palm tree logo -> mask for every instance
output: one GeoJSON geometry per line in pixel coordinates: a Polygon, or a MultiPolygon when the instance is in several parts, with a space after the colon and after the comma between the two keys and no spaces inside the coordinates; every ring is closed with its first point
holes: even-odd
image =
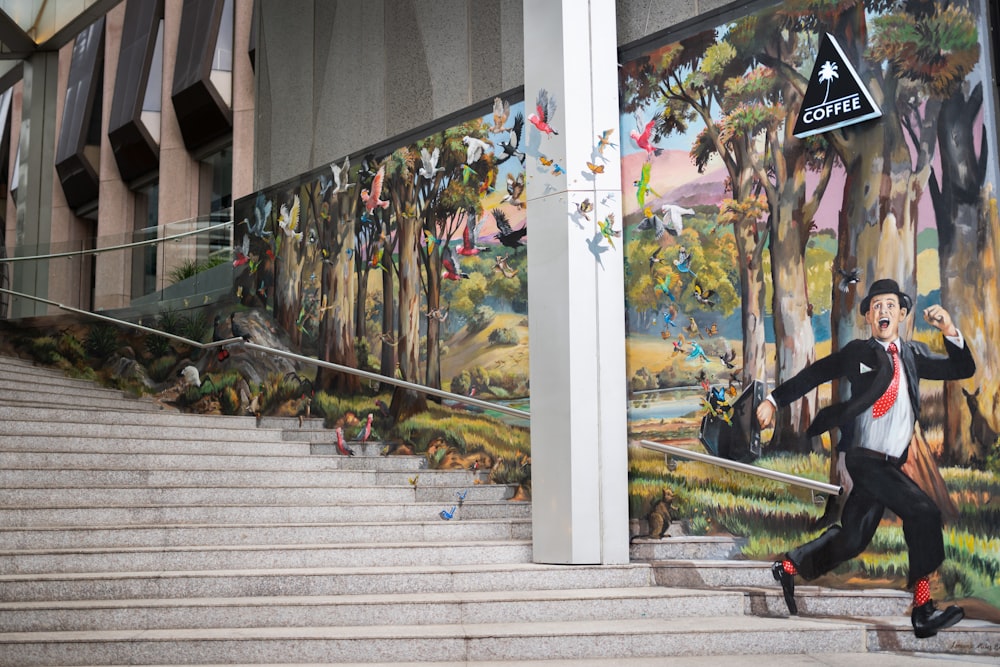
{"type": "Polygon", "coordinates": [[[838,64],[835,62],[827,60],[820,68],[818,74],[818,81],[821,83],[826,83],[827,87],[823,102],[825,104],[829,95],[831,81],[836,78],[839,78],[838,69],[838,64]]]}

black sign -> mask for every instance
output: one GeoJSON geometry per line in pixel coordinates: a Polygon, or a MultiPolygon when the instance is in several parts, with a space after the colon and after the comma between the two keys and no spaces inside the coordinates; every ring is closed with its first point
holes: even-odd
{"type": "Polygon", "coordinates": [[[834,37],[827,33],[822,39],[811,76],[794,129],[794,136],[802,138],[880,117],[881,112],[834,37]]]}

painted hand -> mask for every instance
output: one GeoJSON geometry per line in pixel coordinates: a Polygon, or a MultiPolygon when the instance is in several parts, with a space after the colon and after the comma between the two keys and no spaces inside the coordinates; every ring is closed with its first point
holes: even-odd
{"type": "Polygon", "coordinates": [[[926,322],[938,329],[946,336],[954,336],[959,333],[953,322],[949,313],[939,305],[933,305],[923,310],[923,316],[926,322]]]}
{"type": "Polygon", "coordinates": [[[761,428],[767,428],[772,425],[776,408],[774,404],[769,400],[764,400],[759,405],[756,411],[756,417],[761,428]]]}
{"type": "Polygon", "coordinates": [[[853,487],[853,481],[848,471],[844,452],[840,452],[838,458],[836,468],[840,485],[843,487],[845,496],[850,494],[853,487]]]}

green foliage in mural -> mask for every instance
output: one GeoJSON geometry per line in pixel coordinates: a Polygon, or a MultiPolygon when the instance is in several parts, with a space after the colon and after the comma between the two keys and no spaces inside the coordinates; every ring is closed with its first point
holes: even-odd
{"type": "Polygon", "coordinates": [[[88,353],[94,358],[101,359],[105,358],[118,349],[119,344],[117,327],[110,324],[99,323],[90,326],[84,340],[84,347],[88,353]]]}

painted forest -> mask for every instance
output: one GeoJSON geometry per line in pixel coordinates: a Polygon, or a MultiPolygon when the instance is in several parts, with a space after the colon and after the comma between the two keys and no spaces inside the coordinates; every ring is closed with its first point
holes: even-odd
{"type": "MultiPolygon", "coordinates": [[[[952,315],[976,357],[977,373],[966,382],[922,382],[922,408],[907,470],[938,503],[949,520],[949,565],[942,585],[947,596],[975,595],[1000,607],[1000,447],[1000,319],[997,315],[1000,262],[994,78],[989,49],[989,6],[981,0],[794,0],[775,4],[758,3],[754,12],[716,26],[704,25],[623,54],[620,70],[630,401],[630,436],[698,446],[698,424],[756,379],[773,387],[852,339],[869,337],[858,306],[874,280],[893,277],[915,300],[915,311],[940,302],[952,315]],[[792,133],[813,68],[818,45],[825,33],[834,37],[881,111],[881,117],[800,139],[792,133]]],[[[632,514],[642,516],[669,486],[676,510],[693,532],[722,532],[747,536],[744,557],[770,558],[810,536],[818,508],[813,499],[685,462],[668,472],[657,457],[631,453],[632,514]]],[[[833,474],[830,440],[803,436],[818,409],[848,392],[846,384],[817,390],[782,411],[758,464],[825,480],[833,474]]],[[[835,576],[877,579],[900,577],[902,537],[889,518],[889,539],[835,576]]],[[[941,339],[911,316],[902,334],[943,350],[941,339]]]]}

